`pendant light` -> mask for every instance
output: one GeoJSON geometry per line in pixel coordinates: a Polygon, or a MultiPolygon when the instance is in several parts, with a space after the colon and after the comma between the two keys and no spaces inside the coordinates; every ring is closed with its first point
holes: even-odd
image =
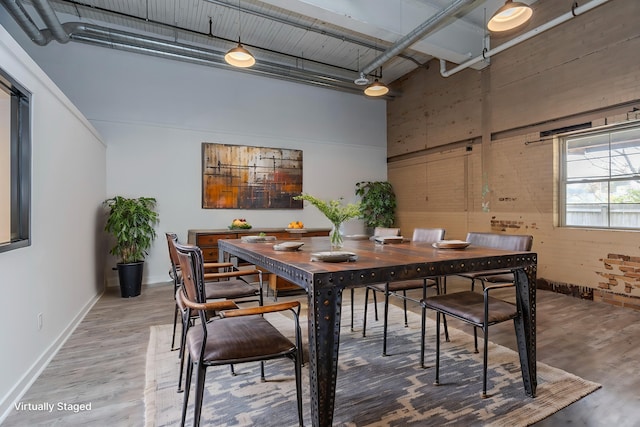
{"type": "Polygon", "coordinates": [[[505,4],[500,8],[496,12],[489,21],[487,25],[488,29],[493,32],[503,32],[515,29],[529,21],[533,13],[531,7],[523,3],[510,0],[506,0],[505,4]]]}
{"type": "Polygon", "coordinates": [[[380,83],[378,79],[375,79],[373,83],[367,87],[364,91],[365,95],[375,97],[384,95],[388,93],[389,89],[385,84],[381,82],[380,83]]]}
{"type": "Polygon", "coordinates": [[[256,61],[252,54],[246,49],[242,45],[240,41],[241,25],[241,20],[240,1],[238,1],[238,10],[239,14],[238,29],[238,45],[227,52],[224,57],[226,62],[231,65],[237,67],[242,68],[246,68],[250,67],[254,65],[256,61]]]}
{"type": "MultiPolygon", "coordinates": [[[[364,91],[365,95],[373,97],[383,96],[389,92],[389,88],[385,84],[381,82],[376,78],[372,84],[367,87],[364,91]]],[[[380,67],[380,78],[382,78],[382,67],[380,67]]]]}

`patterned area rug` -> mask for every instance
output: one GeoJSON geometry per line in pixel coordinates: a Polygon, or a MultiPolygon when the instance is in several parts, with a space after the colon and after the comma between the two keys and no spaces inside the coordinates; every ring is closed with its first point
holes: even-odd
{"type": "MultiPolygon", "coordinates": [[[[426,370],[419,367],[420,316],[409,312],[409,328],[403,327],[402,310],[392,306],[390,310],[388,356],[382,357],[382,321],[369,321],[366,339],[361,336],[361,329],[351,331],[348,323],[349,309],[347,303],[341,333],[334,426],[430,426],[453,425],[478,426],[526,426],[543,419],[598,389],[601,386],[539,362],[537,397],[532,399],[525,395],[517,353],[507,348],[490,343],[489,354],[489,398],[481,399],[482,377],[482,351],[473,353],[473,336],[449,327],[451,342],[441,342],[441,386],[434,386],[435,339],[435,323],[430,318],[427,323],[426,370]]],[[[232,376],[228,366],[208,368],[201,425],[222,426],[297,426],[297,417],[293,364],[288,360],[279,360],[266,363],[266,383],[260,383],[258,362],[235,366],[236,376],[232,376]]],[[[151,326],[146,368],[145,411],[146,427],[179,425],[183,395],[176,392],[179,366],[177,352],[169,351],[172,325],[151,326]]],[[[304,409],[305,424],[310,425],[308,365],[303,367],[304,409]]],[[[269,320],[289,336],[293,334],[292,322],[284,315],[270,315],[269,320]]],[[[193,413],[193,396],[192,392],[186,424],[191,426],[193,413]]],[[[303,332],[306,336],[306,318],[302,318],[303,332]]],[[[361,311],[356,313],[356,319],[362,319],[361,311]]]]}

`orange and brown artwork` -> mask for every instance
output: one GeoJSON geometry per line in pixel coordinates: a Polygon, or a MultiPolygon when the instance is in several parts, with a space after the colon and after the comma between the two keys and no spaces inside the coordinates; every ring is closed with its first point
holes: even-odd
{"type": "Polygon", "coordinates": [[[202,143],[202,207],[208,209],[303,209],[302,200],[293,200],[293,197],[302,193],[302,150],[244,146],[210,143],[202,143]]]}

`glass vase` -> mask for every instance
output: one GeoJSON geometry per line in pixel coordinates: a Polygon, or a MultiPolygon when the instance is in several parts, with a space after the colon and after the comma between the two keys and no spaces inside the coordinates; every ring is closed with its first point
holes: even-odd
{"type": "Polygon", "coordinates": [[[344,242],[343,237],[341,230],[341,223],[337,224],[333,224],[333,227],[330,233],[331,250],[340,250],[344,246],[344,242]]]}

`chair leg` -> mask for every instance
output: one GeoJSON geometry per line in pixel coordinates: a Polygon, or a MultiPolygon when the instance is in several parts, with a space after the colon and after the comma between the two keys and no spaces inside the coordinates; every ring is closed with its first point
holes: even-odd
{"type": "Polygon", "coordinates": [[[186,415],[188,404],[190,391],[192,372],[192,362],[190,354],[188,360],[187,372],[187,376],[185,382],[185,386],[186,390],[184,394],[183,403],[181,423],[181,427],[184,427],[186,419],[186,415]]]}
{"type": "Polygon", "coordinates": [[[303,420],[302,397],[302,376],[301,369],[302,355],[302,351],[300,350],[297,355],[294,359],[295,377],[296,387],[297,405],[299,422],[299,426],[303,427],[303,420]]]}
{"type": "Polygon", "coordinates": [[[442,316],[444,328],[445,334],[445,340],[446,342],[450,342],[446,317],[444,314],[442,316]]]}
{"type": "Polygon", "coordinates": [[[352,288],[350,289],[351,301],[351,317],[350,330],[353,331],[354,329],[354,288],[352,288]]]}
{"type": "Polygon", "coordinates": [[[266,382],[264,366],[264,361],[262,361],[260,362],[261,374],[261,382],[266,382]]]}
{"type": "MultiPolygon", "coordinates": [[[[387,289],[385,289],[385,297],[384,314],[383,337],[383,350],[382,354],[383,356],[387,356],[386,350],[387,348],[387,337],[388,319],[389,297],[389,293],[387,289]]],[[[374,290],[374,294],[375,296],[375,292],[374,290]]],[[[388,283],[387,286],[388,288],[388,283]]]]}
{"type": "Polygon", "coordinates": [[[425,368],[424,362],[425,350],[425,343],[426,321],[426,308],[422,306],[421,328],[421,343],[420,362],[420,366],[421,368],[425,368]]]}
{"type": "MultiPolygon", "coordinates": [[[[365,300],[364,304],[363,321],[363,325],[362,336],[365,337],[366,335],[367,312],[368,310],[368,302],[369,288],[365,286],[365,300]]],[[[375,291],[374,294],[375,296],[375,291]]]]}
{"type": "Polygon", "coordinates": [[[174,310],[173,331],[172,336],[171,347],[171,351],[174,351],[179,349],[175,347],[175,339],[177,327],[177,323],[178,313],[180,311],[178,306],[176,303],[174,310]]]}
{"type": "Polygon", "coordinates": [[[440,385],[439,378],[440,355],[440,312],[436,312],[436,359],[435,376],[435,380],[434,385],[440,385]]]}
{"type": "Polygon", "coordinates": [[[483,348],[484,353],[483,358],[483,387],[482,398],[488,398],[487,391],[487,378],[488,356],[488,328],[486,325],[483,329],[484,335],[484,350],[483,348]]]}
{"type": "Polygon", "coordinates": [[[478,348],[477,330],[477,328],[478,327],[474,326],[474,353],[479,353],[478,348]]]}
{"type": "Polygon", "coordinates": [[[374,290],[372,290],[374,305],[374,311],[375,315],[374,317],[377,322],[379,320],[378,315],[377,304],[377,300],[376,291],[374,290]]]}
{"type": "Polygon", "coordinates": [[[404,318],[404,326],[407,327],[408,327],[408,323],[407,306],[407,297],[406,290],[404,290],[403,293],[403,298],[404,318]]]}
{"type": "Polygon", "coordinates": [[[182,313],[183,321],[181,339],[181,343],[179,351],[180,366],[179,375],[179,379],[178,388],[177,392],[179,393],[183,392],[182,385],[182,381],[184,369],[184,357],[185,353],[186,337],[188,330],[190,322],[189,316],[189,312],[187,309],[186,313],[182,313]]]}
{"type": "Polygon", "coordinates": [[[196,383],[194,411],[194,420],[193,427],[199,427],[200,423],[203,396],[205,383],[206,373],[206,367],[201,364],[203,363],[198,363],[196,367],[196,383]]]}

